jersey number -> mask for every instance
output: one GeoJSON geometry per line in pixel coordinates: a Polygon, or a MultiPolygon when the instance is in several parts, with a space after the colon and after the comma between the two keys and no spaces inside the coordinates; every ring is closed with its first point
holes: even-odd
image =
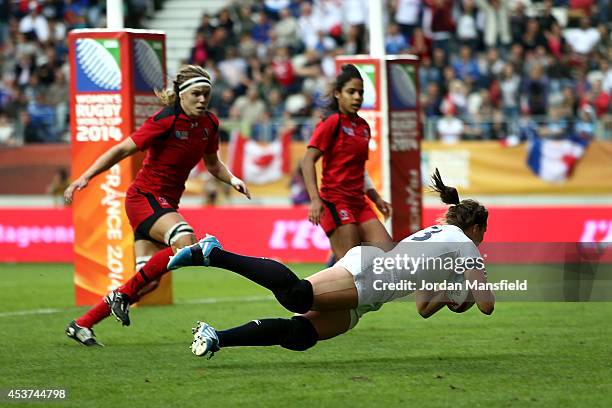
{"type": "Polygon", "coordinates": [[[438,226],[433,226],[428,229],[428,231],[423,231],[423,235],[413,237],[411,240],[416,241],[425,241],[431,238],[432,234],[442,232],[442,228],[438,226]]]}

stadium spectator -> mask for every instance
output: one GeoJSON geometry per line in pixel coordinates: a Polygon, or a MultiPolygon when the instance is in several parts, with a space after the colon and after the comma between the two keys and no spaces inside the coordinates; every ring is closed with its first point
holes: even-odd
{"type": "Polygon", "coordinates": [[[60,141],[65,141],[69,138],[67,134],[68,129],[69,107],[69,85],[67,81],[66,76],[63,70],[59,69],[55,71],[55,80],[47,89],[48,98],[47,99],[48,104],[54,109],[56,121],[53,127],[53,133],[56,134],[60,141]]]}
{"type": "Polygon", "coordinates": [[[519,105],[521,81],[520,76],[515,73],[513,64],[507,63],[504,68],[499,85],[501,93],[501,105],[503,112],[508,119],[513,120],[519,115],[519,105]]]}
{"type": "MultiPolygon", "coordinates": [[[[422,266],[416,269],[388,267],[389,261],[399,258],[444,260],[445,264],[453,258],[483,260],[478,248],[484,238],[488,220],[488,210],[475,200],[460,200],[456,188],[445,186],[436,170],[433,187],[445,204],[450,204],[443,225],[434,225],[403,239],[394,250],[387,252],[373,246],[356,246],[334,265],[304,279],[300,279],[285,265],[269,259],[244,256],[223,250],[217,238],[209,237],[200,243],[181,250],[170,262],[169,267],[174,269],[186,266],[215,266],[234,272],[271,291],[282,306],[296,315],[289,319],[259,319],[228,330],[218,331],[202,322],[193,330],[194,338],[191,349],[196,356],[214,355],[220,348],[242,346],[265,346],[278,345],[289,350],[304,351],[314,346],[317,342],[338,336],[354,328],[365,313],[379,310],[385,303],[415,293],[417,311],[424,318],[428,318],[446,306],[453,312],[462,313],[475,304],[482,313],[489,315],[494,311],[495,297],[491,290],[471,290],[472,297],[470,301],[455,299],[446,290],[427,290],[415,285],[418,289],[397,289],[402,282],[454,282],[456,273],[455,269],[439,270],[422,266]],[[444,252],[438,245],[423,244],[424,241],[443,243],[444,252]],[[376,270],[379,259],[385,266],[376,270]],[[374,277],[382,284],[377,289],[374,277]]],[[[481,283],[487,283],[487,276],[483,265],[465,271],[465,280],[481,283]]]]}
{"type": "Polygon", "coordinates": [[[591,26],[590,20],[587,16],[580,18],[580,28],[569,29],[564,32],[565,38],[572,51],[582,57],[588,55],[595,47],[601,38],[601,34],[595,27],[591,26]]]}
{"type": "Polygon", "coordinates": [[[426,89],[431,83],[438,85],[441,83],[442,77],[441,71],[436,67],[432,65],[432,61],[430,57],[425,57],[421,60],[421,64],[419,68],[419,73],[420,89],[426,89]]]}
{"type": "Polygon", "coordinates": [[[463,0],[461,4],[461,12],[458,18],[456,32],[457,38],[461,44],[469,46],[472,49],[477,49],[480,45],[477,23],[477,10],[475,6],[475,0],[463,0]]]}
{"type": "Polygon", "coordinates": [[[235,100],[235,95],[232,89],[227,87],[220,93],[219,97],[215,97],[215,94],[213,94],[213,98],[211,98],[211,103],[210,108],[215,111],[215,114],[219,117],[224,118],[228,118],[230,115],[230,111],[231,107],[235,100]]]}
{"type": "Polygon", "coordinates": [[[216,23],[216,26],[224,29],[227,34],[227,41],[228,45],[233,46],[237,45],[237,38],[235,34],[234,23],[228,9],[224,8],[219,12],[216,23]]]}
{"type": "Polygon", "coordinates": [[[299,25],[297,19],[293,16],[288,8],[284,8],[279,11],[279,21],[275,23],[272,30],[273,44],[278,47],[287,47],[295,52],[301,51],[301,42],[299,36],[299,25]]]}
{"type": "Polygon", "coordinates": [[[226,48],[224,59],[218,62],[217,66],[222,77],[233,90],[237,90],[240,85],[242,84],[247,73],[247,62],[243,57],[239,55],[237,49],[234,47],[230,46],[226,48]]]}
{"type": "Polygon", "coordinates": [[[543,8],[540,15],[537,16],[537,19],[541,28],[545,32],[551,31],[552,26],[555,25],[559,26],[559,22],[557,18],[553,14],[553,0],[543,0],[543,8]]]}
{"type": "MultiPolygon", "coordinates": [[[[343,26],[347,27],[345,31],[353,33],[356,39],[356,47],[358,55],[366,53],[367,48],[365,43],[366,37],[366,24],[368,20],[369,10],[369,0],[345,0],[341,2],[343,19],[343,26]]],[[[342,35],[341,33],[337,35],[337,41],[342,41],[342,35]]]]}
{"type": "MultiPolygon", "coordinates": [[[[454,110],[454,115],[464,115],[466,111],[467,106],[468,88],[465,83],[460,80],[456,79],[451,79],[448,83],[448,90],[445,96],[445,100],[449,102],[454,110]]],[[[454,72],[450,66],[448,71],[454,72]]]]}
{"type": "Polygon", "coordinates": [[[271,64],[271,70],[273,71],[275,80],[282,88],[285,95],[286,95],[298,92],[301,84],[298,80],[295,74],[288,47],[278,47],[275,52],[271,64]]]}
{"type": "Polygon", "coordinates": [[[367,196],[385,217],[391,216],[391,206],[378,195],[365,169],[365,163],[368,157],[368,145],[370,138],[370,128],[366,121],[357,114],[363,102],[363,81],[359,72],[354,65],[345,65],[336,79],[333,90],[329,96],[329,115],[317,125],[310,140],[302,164],[304,179],[311,201],[309,212],[309,220],[316,225],[320,225],[329,237],[332,250],[338,259],[344,256],[348,250],[362,242],[391,243],[391,238],[365,198],[367,196]],[[321,187],[317,189],[317,180],[315,163],[323,156],[321,187]]]}
{"type": "Polygon", "coordinates": [[[579,100],[575,92],[574,88],[570,86],[567,86],[562,89],[562,94],[560,106],[560,114],[565,120],[570,121],[576,117],[579,107],[579,100]]]}
{"type": "Polygon", "coordinates": [[[251,34],[255,42],[259,44],[264,46],[268,46],[270,42],[270,34],[272,27],[272,23],[268,17],[265,13],[259,13],[255,21],[255,25],[252,27],[251,34]]]}
{"type": "Polygon", "coordinates": [[[476,85],[479,87],[484,87],[488,88],[492,86],[501,75],[506,63],[501,57],[497,48],[489,48],[486,52],[483,59],[482,56],[478,61],[479,79],[476,85]]]}
{"type": "Polygon", "coordinates": [[[385,38],[385,49],[388,54],[398,54],[402,52],[406,48],[408,44],[404,36],[400,32],[399,26],[393,23],[388,26],[387,31],[385,38]]]}
{"type": "Polygon", "coordinates": [[[391,3],[391,10],[393,13],[394,20],[398,25],[407,42],[411,39],[414,29],[420,26],[422,13],[422,0],[393,0],[391,3]]]}
{"type": "Polygon", "coordinates": [[[257,86],[253,83],[248,89],[246,94],[236,98],[232,108],[237,110],[240,118],[242,121],[250,126],[260,120],[263,116],[266,109],[264,101],[260,99],[257,86]]]}
{"type": "Polygon", "coordinates": [[[267,95],[266,101],[267,105],[267,112],[269,112],[271,116],[275,120],[280,120],[284,117],[285,113],[285,105],[280,89],[271,89],[267,95]]]}
{"type": "Polygon", "coordinates": [[[279,20],[281,11],[287,9],[292,1],[289,0],[263,0],[263,9],[266,14],[272,19],[276,21],[279,20]]]}
{"type": "Polygon", "coordinates": [[[191,50],[189,59],[189,63],[194,65],[198,65],[202,66],[205,65],[208,59],[208,54],[206,44],[206,38],[204,34],[199,31],[196,35],[195,43],[191,50]]]}
{"type": "Polygon", "coordinates": [[[540,29],[538,21],[534,18],[530,18],[527,22],[526,29],[521,38],[521,43],[526,53],[533,51],[538,47],[541,46],[545,47],[547,44],[544,34],[540,29]]]}
{"type": "Polygon", "coordinates": [[[517,1],[515,7],[514,11],[510,18],[510,26],[511,40],[514,45],[520,42],[523,34],[526,30],[527,23],[529,18],[526,13],[525,1],[517,1]]]}
{"type": "Polygon", "coordinates": [[[162,275],[166,273],[168,260],[178,248],[195,243],[197,239],[192,228],[177,211],[180,198],[185,188],[185,183],[190,171],[203,158],[208,171],[215,177],[249,197],[249,192],[243,181],[232,175],[218,157],[218,119],[207,111],[212,87],[209,74],[201,67],[189,65],[180,69],[173,83],[172,90],[165,90],[156,92],[165,107],[146,120],[144,124],[132,135],[114,146],[101,156],[65,190],[64,197],[70,203],[76,191],[86,188],[91,179],[125,158],[139,151],[147,150],[147,154],[142,168],[128,190],[126,196],[126,212],[135,235],[136,274],[124,285],[110,293],[84,315],[70,323],[66,329],[67,336],[86,346],[98,345],[91,328],[112,313],[124,325],[129,325],[129,304],[137,301],[143,293],[154,289],[162,275]]]}
{"type": "Polygon", "coordinates": [[[10,146],[18,144],[15,138],[15,128],[12,122],[9,118],[5,113],[0,111],[0,146],[10,146]]]}
{"type": "Polygon", "coordinates": [[[475,0],[478,7],[484,14],[484,36],[483,40],[486,47],[493,47],[500,46],[504,47],[510,44],[511,40],[510,20],[509,17],[508,2],[504,0],[475,0]]]}
{"type": "Polygon", "coordinates": [[[544,73],[543,68],[539,65],[534,65],[529,73],[529,77],[523,82],[521,93],[526,102],[526,107],[532,115],[545,115],[547,111],[548,100],[547,102],[548,94],[548,80],[544,73]]]}
{"type": "Polygon", "coordinates": [[[553,138],[560,139],[568,136],[568,124],[566,120],[561,116],[562,111],[561,111],[559,106],[553,105],[548,110],[548,114],[547,121],[539,129],[539,135],[543,137],[553,138]]]}
{"type": "Polygon", "coordinates": [[[607,94],[612,94],[612,68],[608,59],[603,55],[599,60],[599,71],[601,74],[603,83],[602,84],[603,89],[607,94]]]}
{"type": "Polygon", "coordinates": [[[585,97],[583,104],[589,104],[593,106],[595,113],[598,118],[602,118],[609,111],[611,104],[611,98],[610,94],[603,90],[602,85],[602,81],[599,79],[593,80],[592,89],[585,97]]]}
{"type": "Polygon", "coordinates": [[[301,2],[300,15],[298,19],[299,31],[299,36],[307,49],[312,49],[315,47],[318,40],[318,32],[323,29],[322,22],[314,15],[312,5],[309,1],[301,2]]]}
{"type": "MultiPolygon", "coordinates": [[[[432,44],[431,40],[427,38],[421,28],[416,28],[413,30],[413,34],[409,42],[409,48],[408,52],[417,56],[422,59],[432,56],[432,44]]],[[[439,48],[440,52],[444,53],[443,49],[439,48]]]]}
{"type": "Polygon", "coordinates": [[[566,42],[562,34],[561,27],[556,21],[551,23],[549,30],[545,33],[547,50],[550,54],[554,56],[557,61],[561,60],[566,52],[566,42]]]}
{"type": "Polygon", "coordinates": [[[425,89],[427,91],[423,94],[422,99],[421,106],[426,118],[434,118],[438,117],[442,115],[441,110],[442,101],[443,101],[439,85],[435,82],[430,82],[425,89]]]}
{"type": "Polygon", "coordinates": [[[452,103],[446,100],[442,104],[442,111],[444,116],[437,121],[436,128],[439,140],[446,144],[454,144],[459,142],[464,132],[464,125],[462,120],[456,117],[457,113],[457,108],[452,103]]]}
{"type": "Polygon", "coordinates": [[[453,17],[454,0],[422,0],[427,7],[426,10],[427,19],[429,23],[428,27],[431,33],[431,36],[433,40],[433,46],[437,48],[442,48],[447,52],[452,48],[453,36],[456,28],[456,24],[453,17]]]}
{"type": "Polygon", "coordinates": [[[205,44],[208,55],[207,62],[209,59],[212,63],[217,64],[225,58],[225,50],[227,37],[227,33],[225,29],[221,27],[214,30],[210,38],[208,38],[205,44]]]}
{"type": "Polygon", "coordinates": [[[29,39],[36,40],[42,43],[46,42],[49,37],[49,26],[46,18],[41,14],[42,6],[35,2],[30,2],[29,7],[29,13],[19,21],[19,31],[27,36],[29,39]]]}
{"type": "Polygon", "coordinates": [[[595,120],[596,118],[594,109],[589,105],[584,105],[579,111],[579,115],[574,127],[575,132],[578,137],[584,140],[588,140],[589,141],[593,139],[595,132],[595,120]]]}
{"type": "Polygon", "coordinates": [[[459,56],[455,62],[453,63],[453,67],[455,71],[456,78],[457,78],[463,81],[472,83],[477,82],[480,78],[480,72],[477,60],[473,57],[472,53],[472,49],[467,45],[462,45],[459,52],[459,56]]]}
{"type": "Polygon", "coordinates": [[[210,17],[207,13],[203,13],[200,23],[196,30],[196,34],[202,34],[204,39],[212,37],[214,32],[218,25],[212,23],[210,17]]]}

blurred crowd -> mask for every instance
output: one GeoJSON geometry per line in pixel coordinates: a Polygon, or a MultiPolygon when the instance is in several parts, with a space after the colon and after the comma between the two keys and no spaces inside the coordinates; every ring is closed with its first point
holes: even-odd
{"type": "MultiPolygon", "coordinates": [[[[385,46],[388,54],[416,53],[421,59],[420,82],[422,113],[428,137],[451,143],[463,139],[490,140],[521,134],[521,127],[527,123],[546,136],[564,135],[570,132],[580,132],[586,137],[610,138],[612,79],[611,0],[385,0],[385,46]]],[[[369,50],[367,23],[369,15],[368,0],[228,0],[228,6],[215,15],[202,15],[187,63],[203,65],[215,77],[215,84],[211,108],[222,118],[228,132],[235,128],[257,140],[273,140],[284,128],[293,127],[297,140],[306,140],[323,113],[329,81],[335,76],[334,58],[338,55],[368,54],[369,50]]],[[[75,1],[11,2],[0,11],[0,42],[2,46],[2,87],[0,91],[0,143],[48,142],[66,139],[68,98],[65,32],[73,28],[104,26],[103,15],[104,2],[93,0],[75,1]]],[[[139,27],[160,4],[145,0],[127,2],[132,27],[139,27]]]]}

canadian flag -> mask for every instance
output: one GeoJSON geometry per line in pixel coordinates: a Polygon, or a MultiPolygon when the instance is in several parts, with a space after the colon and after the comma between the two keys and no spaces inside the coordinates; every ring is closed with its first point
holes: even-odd
{"type": "Polygon", "coordinates": [[[264,144],[246,138],[237,130],[233,132],[230,140],[229,151],[229,166],[231,171],[235,176],[244,180],[245,182],[253,184],[265,184],[277,181],[290,172],[290,145],[293,132],[292,128],[281,133],[279,137],[271,143],[264,144]]]}

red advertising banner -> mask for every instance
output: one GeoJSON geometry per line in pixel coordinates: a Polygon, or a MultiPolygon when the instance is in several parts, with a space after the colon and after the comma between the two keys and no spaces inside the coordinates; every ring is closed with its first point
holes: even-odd
{"type": "MultiPolygon", "coordinates": [[[[307,221],[307,207],[246,208],[226,208],[182,209],[182,213],[199,234],[209,233],[216,235],[227,249],[243,254],[268,257],[288,262],[325,262],[329,253],[329,242],[323,231],[307,221]]],[[[484,242],[508,243],[612,242],[612,207],[595,206],[591,207],[488,207],[490,212],[488,228],[484,242]]],[[[73,262],[73,234],[71,209],[38,209],[1,209],[0,214],[0,262],[73,262]]],[[[423,215],[425,225],[435,224],[435,220],[444,214],[445,208],[425,208],[423,215]]],[[[512,262],[512,257],[505,261],[512,262]]]]}
{"type": "Polygon", "coordinates": [[[391,201],[394,211],[392,222],[393,239],[397,241],[417,231],[422,228],[421,165],[420,166],[422,129],[419,118],[420,104],[419,99],[418,58],[411,56],[387,56],[386,61],[388,106],[390,183],[391,201]]]}
{"type": "MultiPolygon", "coordinates": [[[[137,30],[111,31],[105,30],[73,30],[69,36],[69,53],[71,73],[71,117],[72,175],[77,178],[99,157],[112,146],[128,137],[158,106],[152,89],[165,87],[165,34],[137,30]]],[[[133,236],[124,208],[124,198],[126,190],[136,174],[141,158],[133,156],[122,161],[90,182],[87,188],[76,193],[73,202],[75,280],[77,305],[87,305],[98,301],[101,296],[125,282],[134,272],[133,236]]],[[[159,303],[171,303],[171,289],[157,290],[153,296],[161,296],[159,303]]]]}

